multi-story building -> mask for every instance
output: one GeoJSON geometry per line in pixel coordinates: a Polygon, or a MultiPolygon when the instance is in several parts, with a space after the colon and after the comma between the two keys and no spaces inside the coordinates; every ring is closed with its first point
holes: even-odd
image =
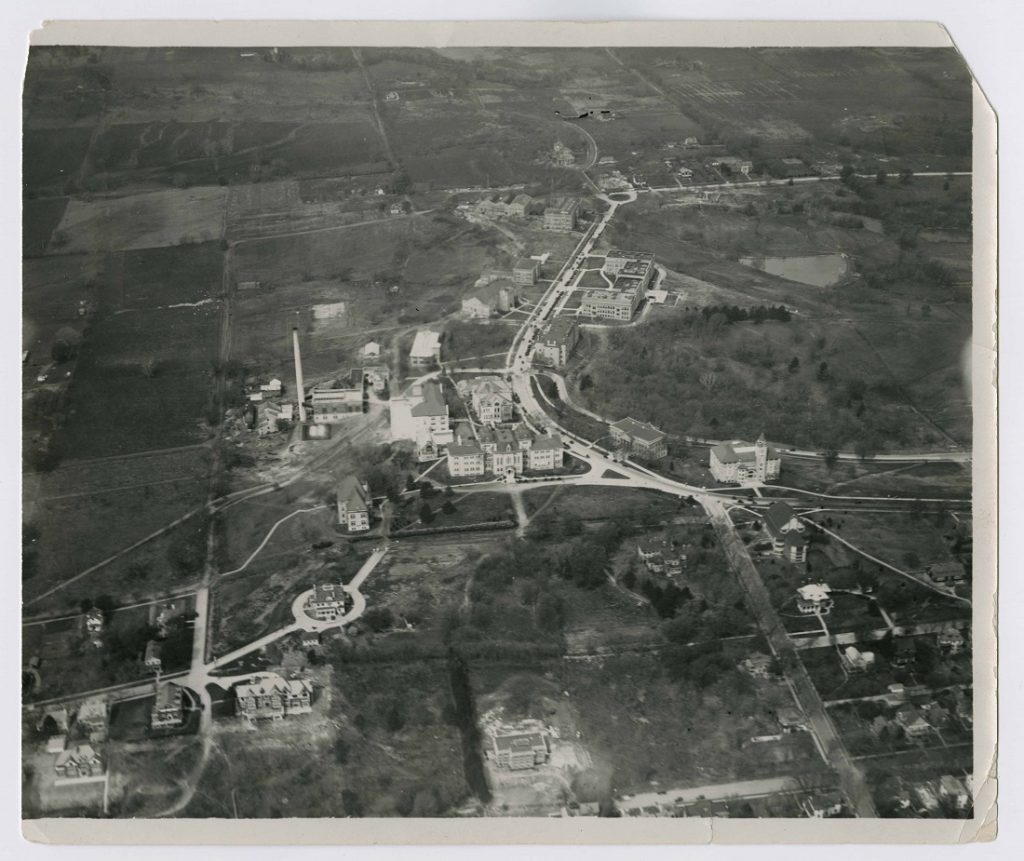
{"type": "Polygon", "coordinates": [[[521,193],[514,196],[512,200],[508,203],[506,207],[508,215],[516,217],[525,217],[528,213],[532,204],[532,198],[528,195],[521,193]]]}
{"type": "Polygon", "coordinates": [[[504,428],[496,428],[484,427],[479,429],[479,440],[481,447],[485,453],[485,467],[488,472],[499,474],[510,470],[517,475],[522,473],[524,461],[524,449],[520,444],[520,440],[512,429],[504,428]]]}
{"type": "Polygon", "coordinates": [[[469,477],[482,475],[486,472],[485,463],[485,454],[476,440],[471,437],[465,438],[461,437],[447,447],[448,460],[447,462],[449,473],[452,477],[469,477]]]}
{"type": "Polygon", "coordinates": [[[305,604],[304,609],[307,615],[320,621],[332,622],[345,614],[350,599],[346,591],[340,584],[330,583],[316,585],[305,604]]]}
{"type": "Polygon", "coordinates": [[[533,355],[539,362],[556,367],[562,367],[566,365],[572,353],[580,339],[580,329],[576,319],[568,317],[555,317],[544,329],[536,340],[533,355]]]}
{"type": "Polygon", "coordinates": [[[290,715],[309,713],[311,709],[312,683],[304,679],[286,680],[274,673],[263,673],[252,676],[249,682],[237,685],[235,689],[237,714],[248,719],[267,719],[278,720],[290,715]]]}
{"type": "Polygon", "coordinates": [[[428,438],[432,439],[435,445],[445,445],[453,439],[450,427],[449,410],[439,383],[429,381],[425,383],[414,385],[407,394],[401,397],[392,398],[389,403],[391,431],[393,439],[408,439],[420,444],[428,438]]]}
{"type": "Polygon", "coordinates": [[[339,484],[337,490],[337,505],[338,523],[351,532],[367,531],[370,527],[370,514],[372,507],[372,500],[367,486],[354,476],[348,474],[339,484]]]}
{"type": "Polygon", "coordinates": [[[184,689],[179,685],[172,682],[164,682],[157,685],[155,701],[151,713],[151,727],[155,729],[163,729],[181,727],[184,722],[184,689]]]}
{"type": "Polygon", "coordinates": [[[719,443],[710,450],[710,471],[718,482],[738,484],[770,481],[778,478],[781,467],[781,458],[777,450],[769,446],[762,434],[754,444],[738,440],[719,443]]]}
{"type": "MultiPolygon", "coordinates": [[[[256,409],[256,420],[255,429],[260,437],[279,432],[283,425],[294,420],[294,405],[290,403],[280,403],[272,401],[262,401],[256,409]]],[[[361,411],[361,397],[358,404],[361,411]]]]}
{"type": "Polygon", "coordinates": [[[533,768],[546,762],[549,755],[546,736],[539,732],[515,733],[503,734],[497,733],[492,736],[492,756],[498,766],[514,770],[533,768]]]}
{"type": "Polygon", "coordinates": [[[462,389],[468,393],[473,411],[482,424],[497,424],[511,421],[514,414],[514,407],[511,385],[498,376],[486,376],[459,384],[462,389]]]}
{"type": "Polygon", "coordinates": [[[834,604],[834,600],[831,596],[831,590],[827,583],[810,583],[797,588],[797,608],[800,613],[808,615],[813,614],[823,615],[830,612],[834,604]]]}
{"type": "Polygon", "coordinates": [[[441,354],[441,336],[438,332],[426,329],[422,329],[417,332],[410,350],[409,361],[412,366],[423,366],[440,363],[441,354]]]}
{"type": "Polygon", "coordinates": [[[354,368],[345,376],[314,386],[311,393],[311,402],[313,410],[313,422],[317,424],[331,424],[338,423],[363,412],[365,386],[362,368],[354,368]]]}
{"type": "Polygon", "coordinates": [[[514,284],[525,286],[531,286],[536,284],[540,266],[539,261],[531,258],[524,257],[518,259],[515,263],[512,270],[512,280],[514,284]]]}
{"type": "Polygon", "coordinates": [[[631,320],[645,296],[643,282],[627,279],[620,290],[618,286],[621,279],[616,279],[616,287],[608,289],[596,288],[584,290],[581,296],[580,315],[616,320],[631,320]]]}
{"type": "Polygon", "coordinates": [[[532,471],[548,471],[561,468],[563,461],[563,444],[560,436],[556,434],[536,436],[527,452],[527,468],[532,471]]]}
{"type": "Polygon", "coordinates": [[[791,507],[787,503],[779,501],[772,504],[767,510],[764,516],[764,524],[767,535],[772,543],[772,552],[790,562],[799,563],[806,562],[807,550],[807,543],[804,533],[805,527],[791,507]]]}
{"type": "Polygon", "coordinates": [[[617,422],[609,424],[612,441],[620,448],[625,449],[631,454],[651,460],[655,460],[665,457],[667,453],[666,435],[651,424],[628,417],[617,422]]]}
{"type": "Polygon", "coordinates": [[[613,250],[607,254],[602,269],[608,275],[612,276],[615,280],[617,289],[625,289],[633,285],[629,282],[639,281],[645,290],[650,284],[655,271],[653,254],[648,252],[630,252],[618,250],[613,250]],[[617,283],[621,280],[622,284],[617,283]]]}
{"type": "Polygon", "coordinates": [[[575,198],[561,197],[553,200],[546,205],[543,218],[543,228],[548,230],[571,231],[575,229],[579,205],[579,201],[575,198]]]}

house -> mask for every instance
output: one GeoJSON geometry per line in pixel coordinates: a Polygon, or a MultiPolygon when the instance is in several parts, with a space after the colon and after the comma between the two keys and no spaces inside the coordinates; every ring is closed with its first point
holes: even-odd
{"type": "Polygon", "coordinates": [[[949,774],[940,776],[938,785],[939,795],[943,800],[950,804],[957,810],[966,810],[971,802],[970,794],[964,783],[955,776],[949,774]]]}
{"type": "Polygon", "coordinates": [[[909,639],[903,638],[898,639],[894,642],[893,653],[891,660],[893,666],[901,668],[909,666],[916,661],[916,647],[913,641],[909,639]]]}
{"type": "Polygon", "coordinates": [[[914,794],[918,801],[919,807],[921,813],[938,811],[940,807],[939,801],[931,786],[927,783],[922,783],[913,787],[914,794]]]}
{"type": "Polygon", "coordinates": [[[86,730],[91,741],[101,741],[106,738],[108,727],[108,710],[106,700],[101,697],[91,697],[83,702],[79,708],[76,717],[76,722],[86,730]]]}
{"type": "Polygon", "coordinates": [[[689,149],[696,148],[700,146],[698,139],[691,136],[684,139],[684,147],[689,149]]]}
{"type": "Polygon", "coordinates": [[[801,712],[796,707],[784,707],[776,711],[776,719],[783,733],[789,733],[807,730],[806,720],[801,712]]]}
{"type": "Polygon", "coordinates": [[[651,460],[656,460],[667,456],[666,435],[651,424],[628,417],[610,424],[610,433],[614,444],[621,449],[625,449],[631,454],[651,460]]]}
{"type": "Polygon", "coordinates": [[[649,286],[655,273],[653,252],[633,252],[618,250],[610,250],[606,256],[602,271],[613,278],[616,288],[625,289],[630,286],[630,282],[639,281],[644,289],[649,286]]]}
{"type": "Polygon", "coordinates": [[[405,210],[403,204],[400,202],[395,202],[390,205],[388,210],[390,215],[395,216],[402,215],[405,210]]]}
{"type": "Polygon", "coordinates": [[[334,424],[363,412],[365,386],[362,368],[352,368],[347,375],[314,386],[311,393],[311,402],[313,410],[313,422],[319,424],[334,424]]]}
{"type": "Polygon", "coordinates": [[[368,486],[352,475],[347,475],[339,484],[337,490],[337,503],[338,523],[346,528],[350,532],[362,532],[370,529],[370,516],[372,508],[372,500],[369,494],[368,486]]]}
{"type": "Polygon", "coordinates": [[[310,649],[318,649],[322,644],[321,633],[314,631],[305,631],[301,633],[300,642],[303,648],[310,649]]]}
{"type": "Polygon", "coordinates": [[[366,360],[376,360],[380,358],[381,346],[378,342],[370,341],[363,346],[360,350],[359,355],[360,358],[366,360]]]}
{"type": "Polygon", "coordinates": [[[259,404],[256,411],[256,417],[255,430],[260,437],[279,432],[283,426],[295,419],[295,406],[290,403],[283,404],[271,401],[266,401],[259,404]]]}
{"type": "Polygon", "coordinates": [[[512,280],[514,284],[522,286],[531,286],[536,284],[539,273],[540,266],[539,261],[526,257],[522,257],[517,260],[514,265],[512,271],[512,280]]]}
{"type": "Polygon", "coordinates": [[[644,537],[637,540],[637,550],[639,558],[646,563],[655,558],[661,555],[666,546],[666,542],[657,538],[648,538],[644,537]]]}
{"type": "Polygon", "coordinates": [[[536,341],[533,355],[543,363],[555,367],[562,367],[567,364],[568,360],[580,339],[580,328],[575,319],[567,317],[556,317],[543,330],[536,341]]]}
{"type": "Polygon", "coordinates": [[[952,720],[952,716],[949,710],[936,701],[932,701],[922,706],[922,711],[924,716],[927,721],[934,729],[939,730],[948,728],[952,720]]]}
{"type": "Polygon", "coordinates": [[[432,437],[428,434],[417,439],[415,451],[416,461],[419,463],[424,463],[436,460],[441,457],[442,452],[434,442],[432,437]]]}
{"type": "Polygon", "coordinates": [[[804,525],[790,506],[784,502],[776,502],[769,507],[764,516],[764,525],[766,533],[772,543],[772,552],[790,562],[799,563],[806,562],[807,544],[804,534],[804,525]]]}
{"type": "Polygon", "coordinates": [[[894,726],[894,722],[882,715],[877,715],[871,722],[869,726],[870,731],[877,737],[881,738],[883,734],[890,733],[894,726]]]}
{"type": "Polygon", "coordinates": [[[363,368],[362,372],[366,382],[376,393],[380,394],[387,391],[390,378],[390,372],[387,366],[383,365],[371,365],[363,368]]]}
{"type": "Polygon", "coordinates": [[[834,600],[831,596],[829,584],[823,583],[810,583],[798,588],[797,608],[799,612],[806,615],[815,614],[824,615],[829,613],[834,605],[834,600]]]}
{"type": "Polygon", "coordinates": [[[441,333],[427,329],[417,330],[409,355],[409,361],[412,366],[424,366],[439,363],[441,354],[441,333]]]}
{"type": "Polygon", "coordinates": [[[955,628],[949,628],[938,633],[937,638],[937,644],[941,652],[945,654],[952,655],[958,654],[965,650],[966,644],[965,639],[959,630],[955,628]]]}
{"type": "Polygon", "coordinates": [[[492,756],[498,766],[514,770],[533,768],[546,762],[549,754],[546,736],[538,731],[529,733],[495,733],[492,737],[492,756]]]}
{"type": "Polygon", "coordinates": [[[164,682],[157,685],[155,701],[151,713],[151,729],[166,729],[179,727],[184,724],[184,687],[173,682],[164,682]]]}
{"type": "Polygon", "coordinates": [[[842,815],[844,808],[844,800],[842,794],[834,792],[817,792],[803,798],[800,803],[801,808],[808,818],[828,818],[842,815]]]}
{"type": "Polygon", "coordinates": [[[851,645],[846,647],[841,656],[841,661],[843,666],[848,672],[853,673],[865,672],[874,667],[875,661],[875,656],[873,652],[867,651],[862,652],[854,646],[851,645]]]}
{"type": "Polygon", "coordinates": [[[311,712],[312,683],[306,679],[286,680],[274,673],[261,673],[251,677],[249,682],[240,684],[235,687],[236,703],[236,711],[239,716],[252,720],[261,719],[281,720],[286,716],[311,712]]]}
{"type": "Polygon", "coordinates": [[[781,457],[776,449],[769,446],[763,434],[753,444],[739,440],[723,442],[712,447],[710,451],[710,471],[716,480],[723,483],[740,484],[751,482],[760,483],[777,479],[781,468],[781,457]]]}
{"type": "Polygon", "coordinates": [[[64,734],[49,736],[46,741],[45,750],[47,754],[59,754],[66,748],[67,738],[64,734]]]}
{"type": "Polygon", "coordinates": [[[469,477],[483,475],[485,471],[485,454],[476,440],[471,437],[464,438],[460,436],[451,444],[447,448],[449,474],[453,477],[469,477]]]}
{"type": "Polygon", "coordinates": [[[748,176],[753,169],[753,165],[752,161],[733,156],[726,155],[714,158],[710,163],[712,167],[719,168],[725,168],[725,172],[737,173],[748,176]]]}
{"type": "Polygon", "coordinates": [[[563,445],[561,437],[556,434],[538,435],[533,439],[527,453],[527,459],[526,468],[531,471],[548,471],[561,468],[563,461],[563,445]]]}
{"type": "Polygon", "coordinates": [[[959,562],[955,560],[949,560],[930,565],[925,570],[929,577],[936,583],[943,584],[961,582],[966,579],[966,572],[964,566],[959,562]]]}
{"type": "Polygon", "coordinates": [[[271,395],[281,395],[283,388],[281,380],[277,378],[272,378],[269,382],[260,384],[260,390],[271,395]]]}
{"type": "Polygon", "coordinates": [[[99,753],[89,744],[80,744],[73,748],[62,751],[58,756],[55,763],[55,770],[58,777],[68,779],[101,775],[104,771],[104,765],[99,753]]]}
{"type": "Polygon", "coordinates": [[[630,321],[644,298],[644,289],[642,283],[628,284],[625,289],[608,289],[598,288],[586,289],[581,293],[580,315],[605,319],[630,321]]]}
{"type": "Polygon", "coordinates": [[[94,637],[102,632],[104,625],[104,617],[103,613],[100,609],[94,608],[86,612],[85,617],[85,627],[88,634],[94,637]]]}
{"type": "Polygon", "coordinates": [[[933,731],[933,727],[924,717],[918,708],[910,704],[905,704],[896,710],[895,722],[906,734],[911,739],[920,738],[929,734],[933,731]]]}
{"type": "Polygon", "coordinates": [[[483,276],[475,282],[473,294],[462,300],[462,312],[472,318],[480,318],[485,319],[497,314],[506,313],[518,305],[518,297],[515,291],[515,282],[505,277],[496,277],[483,276]]]}
{"type": "Polygon", "coordinates": [[[776,676],[776,662],[773,657],[760,653],[755,653],[742,660],[738,666],[739,670],[756,679],[768,679],[776,676]]]}
{"type": "Polygon", "coordinates": [[[348,594],[341,584],[328,583],[316,585],[305,604],[304,609],[308,615],[320,621],[331,622],[344,615],[350,599],[348,594]]]}
{"type": "Polygon", "coordinates": [[[548,230],[567,231],[575,230],[579,205],[579,200],[568,197],[559,197],[548,203],[545,208],[543,218],[543,228],[548,230]]]}
{"type": "Polygon", "coordinates": [[[162,646],[160,642],[156,640],[151,640],[147,642],[144,655],[144,663],[145,669],[149,672],[160,673],[162,669],[162,660],[161,658],[162,646]]]}

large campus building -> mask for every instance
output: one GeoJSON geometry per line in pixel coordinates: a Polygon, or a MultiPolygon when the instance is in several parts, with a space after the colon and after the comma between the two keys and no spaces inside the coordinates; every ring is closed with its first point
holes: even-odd
{"type": "Polygon", "coordinates": [[[372,503],[368,488],[353,475],[347,475],[339,484],[337,490],[337,507],[338,523],[346,527],[349,532],[362,532],[370,529],[370,515],[372,503]]]}
{"type": "Polygon", "coordinates": [[[616,446],[627,451],[631,454],[653,460],[657,460],[667,455],[667,448],[666,435],[651,424],[628,417],[609,425],[612,439],[616,446]]]}
{"type": "Polygon", "coordinates": [[[605,289],[597,288],[584,290],[581,296],[580,315],[585,316],[626,321],[631,320],[644,297],[643,286],[638,282],[627,289],[605,289]]]}
{"type": "Polygon", "coordinates": [[[410,366],[419,366],[435,364],[440,363],[441,351],[441,336],[438,332],[427,329],[417,330],[409,355],[410,366]]]}
{"type": "Polygon", "coordinates": [[[333,424],[341,422],[354,415],[362,414],[365,389],[364,375],[361,368],[351,369],[347,377],[342,377],[317,385],[312,389],[311,400],[313,411],[313,422],[319,424],[333,424]]]}
{"type": "Polygon", "coordinates": [[[466,434],[461,436],[452,444],[448,446],[448,471],[454,477],[467,477],[483,475],[487,473],[520,475],[526,470],[539,472],[550,471],[560,468],[563,462],[563,447],[561,437],[556,434],[534,435],[521,424],[515,428],[501,427],[478,427],[476,437],[466,434]]]}
{"type": "Polygon", "coordinates": [[[544,229],[569,232],[575,229],[579,204],[578,199],[567,197],[561,197],[553,200],[545,206],[543,224],[544,229]]]}
{"type": "Polygon", "coordinates": [[[713,447],[710,452],[710,471],[716,480],[723,483],[741,484],[751,482],[767,482],[779,477],[781,466],[781,458],[777,450],[769,446],[763,434],[753,444],[739,440],[723,442],[713,447]]]}
{"type": "Polygon", "coordinates": [[[533,355],[541,363],[556,367],[561,367],[567,364],[568,360],[580,339],[580,331],[578,323],[572,318],[566,317],[556,317],[542,331],[536,342],[533,355]]]}

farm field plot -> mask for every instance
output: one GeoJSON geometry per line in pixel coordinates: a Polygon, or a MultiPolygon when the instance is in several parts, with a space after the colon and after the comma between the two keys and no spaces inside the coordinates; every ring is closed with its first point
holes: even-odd
{"type": "MultiPolygon", "coordinates": [[[[121,311],[157,308],[171,308],[197,304],[212,298],[220,293],[222,281],[223,254],[217,243],[209,242],[174,247],[134,250],[115,255],[109,266],[111,276],[104,285],[103,296],[121,311]]],[[[183,319],[180,314],[171,319],[183,319]]]]}
{"type": "Polygon", "coordinates": [[[97,197],[87,201],[77,198],[72,198],[57,229],[61,252],[90,251],[114,251],[169,246],[185,243],[199,243],[219,239],[223,232],[227,189],[215,186],[186,189],[171,189],[147,192],[123,197],[97,197]]]}
{"type": "Polygon", "coordinates": [[[42,255],[46,250],[53,232],[61,221],[70,199],[63,197],[53,197],[38,199],[27,199],[23,202],[22,221],[22,252],[24,257],[32,257],[42,255]]]}
{"type": "Polygon", "coordinates": [[[91,127],[79,126],[69,126],[58,129],[47,128],[41,129],[26,128],[23,137],[23,188],[36,194],[62,194],[66,183],[72,181],[85,158],[93,131],[91,127]]]}

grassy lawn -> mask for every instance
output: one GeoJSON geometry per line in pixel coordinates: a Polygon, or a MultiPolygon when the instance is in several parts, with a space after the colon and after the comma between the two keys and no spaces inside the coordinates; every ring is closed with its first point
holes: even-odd
{"type": "MultiPolygon", "coordinates": [[[[623,511],[629,511],[641,518],[657,522],[670,520],[679,507],[678,501],[660,492],[632,488],[619,490],[611,495],[606,488],[598,487],[563,487],[545,511],[548,519],[570,516],[577,517],[581,520],[595,522],[619,518],[623,511]]],[[[524,500],[534,499],[536,494],[547,494],[548,487],[524,491],[524,500]]]]}
{"type": "Polygon", "coordinates": [[[401,528],[448,527],[503,521],[517,521],[510,497],[507,493],[482,491],[471,493],[454,493],[450,498],[442,493],[436,493],[425,500],[418,494],[411,494],[403,498],[393,522],[393,533],[401,535],[401,528]],[[432,517],[425,521],[421,518],[421,509],[424,503],[430,506],[432,517]],[[453,510],[447,513],[444,509],[445,503],[450,503],[453,510]]]}

